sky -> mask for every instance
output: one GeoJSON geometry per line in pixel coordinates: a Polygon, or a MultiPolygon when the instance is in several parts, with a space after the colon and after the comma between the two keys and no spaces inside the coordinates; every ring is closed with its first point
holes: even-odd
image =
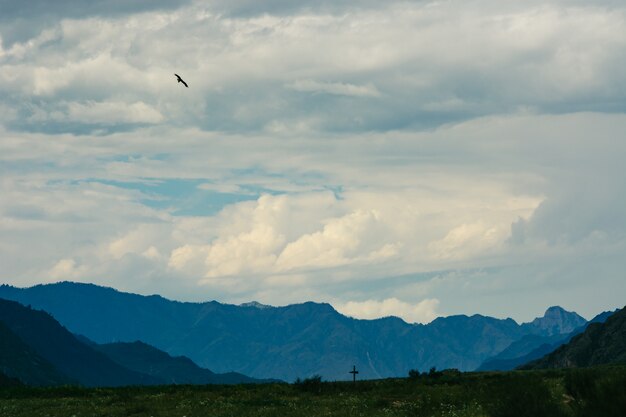
{"type": "Polygon", "coordinates": [[[625,306],[626,291],[626,2],[614,0],[449,0],[445,1],[301,0],[155,0],[0,0],[0,282],[22,287],[65,280],[94,283],[141,294],[156,294],[182,301],[259,302],[278,306],[312,300],[331,303],[339,312],[362,319],[396,315],[409,322],[426,323],[439,316],[481,314],[527,322],[555,304],[590,318],[603,311],[625,306]],[[175,82],[178,73],[190,87],[175,82]]]}

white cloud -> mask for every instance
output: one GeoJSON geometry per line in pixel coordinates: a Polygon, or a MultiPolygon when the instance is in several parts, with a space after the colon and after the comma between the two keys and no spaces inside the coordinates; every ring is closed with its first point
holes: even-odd
{"type": "Polygon", "coordinates": [[[379,214],[374,210],[368,211],[358,210],[342,217],[327,221],[322,230],[302,236],[285,246],[276,262],[277,268],[287,270],[307,267],[326,268],[363,261],[368,261],[370,257],[379,260],[387,255],[392,256],[396,253],[391,249],[392,245],[377,241],[377,239],[384,239],[384,231],[376,224],[380,221],[379,214]],[[381,252],[384,246],[387,250],[381,252]]]}
{"type": "MultiPolygon", "coordinates": [[[[207,277],[206,282],[222,277],[249,277],[293,273],[300,270],[317,275],[343,267],[355,268],[347,277],[342,274],[340,279],[358,279],[362,272],[358,267],[380,264],[388,266],[388,273],[409,268],[442,268],[450,259],[470,262],[475,258],[500,251],[509,237],[510,225],[520,215],[528,216],[539,201],[521,198],[516,201],[507,194],[495,189],[488,189],[492,200],[488,209],[483,198],[470,199],[467,194],[452,196],[437,196],[430,192],[419,192],[404,189],[393,192],[345,192],[340,200],[329,193],[305,193],[294,195],[263,195],[258,200],[239,203],[229,206],[217,216],[214,228],[205,236],[196,236],[207,243],[185,244],[171,251],[169,266],[192,275],[207,277]],[[455,226],[455,222],[464,218],[476,220],[479,215],[480,222],[467,226],[455,226]]],[[[324,279],[334,281],[332,273],[324,279]]]]}
{"type": "Polygon", "coordinates": [[[121,102],[105,102],[103,103],[91,102],[85,103],[69,103],[67,120],[83,123],[102,123],[107,124],[130,123],[145,123],[152,124],[162,122],[165,118],[160,112],[148,105],[142,102],[137,102],[128,104],[121,102]]]}
{"type": "Polygon", "coordinates": [[[207,268],[206,277],[213,277],[226,276],[246,273],[251,274],[268,271],[276,261],[275,251],[284,244],[286,238],[269,225],[258,223],[252,230],[221,239],[207,247],[207,254],[205,262],[207,268]]]}
{"type": "MultiPolygon", "coordinates": [[[[114,103],[126,108],[144,123],[169,123],[176,126],[189,125],[222,131],[275,130],[300,126],[300,130],[351,131],[387,130],[409,126],[432,126],[482,115],[509,112],[522,107],[551,112],[578,110],[623,111],[624,83],[620,70],[626,61],[626,14],[623,7],[611,3],[611,8],[574,2],[498,2],[483,0],[476,2],[390,2],[372,8],[354,4],[349,14],[336,9],[274,7],[276,14],[229,17],[205,5],[193,4],[168,13],[157,10],[135,15],[60,20],[32,38],[4,49],[0,71],[0,91],[12,94],[6,101],[29,113],[35,107],[53,115],[58,103],[114,103]],[[175,71],[183,74],[193,88],[181,90],[172,77],[175,71]],[[305,98],[293,91],[317,93],[305,98]],[[137,110],[137,102],[147,107],[137,110]]],[[[39,118],[21,128],[45,128],[45,118],[39,118]]],[[[81,127],[68,122],[55,128],[79,132],[81,127]]]]}
{"type": "Polygon", "coordinates": [[[443,260],[465,258],[478,255],[482,252],[497,247],[497,245],[509,237],[510,231],[507,225],[486,225],[481,222],[470,224],[463,224],[450,230],[443,239],[428,243],[428,247],[432,252],[435,258],[443,260]]]}
{"type": "Polygon", "coordinates": [[[363,85],[357,85],[345,83],[322,82],[311,80],[298,80],[287,85],[287,87],[296,91],[316,93],[323,93],[347,96],[360,97],[376,97],[380,96],[380,93],[373,84],[363,85]]]}
{"type": "Polygon", "coordinates": [[[49,272],[49,278],[50,282],[66,280],[80,280],[85,278],[84,276],[88,269],[85,265],[78,265],[74,259],[61,259],[55,264],[49,272]]]}
{"type": "Polygon", "coordinates": [[[156,246],[163,246],[161,241],[171,229],[169,226],[150,224],[141,224],[121,237],[113,240],[108,246],[108,252],[113,259],[119,259],[128,254],[141,254],[149,258],[159,259],[159,251],[156,246]]]}
{"type": "MultiPolygon", "coordinates": [[[[527,115],[481,119],[432,131],[339,136],[329,140],[315,136],[297,138],[293,144],[280,138],[219,135],[188,130],[177,135],[150,129],[102,137],[5,133],[0,158],[4,161],[29,161],[23,165],[9,165],[12,174],[3,176],[0,225],[5,280],[48,280],[50,267],[63,259],[73,259],[90,278],[105,283],[120,283],[131,288],[144,288],[154,281],[172,294],[195,298],[207,293],[225,300],[254,299],[274,303],[303,301],[295,298],[296,293],[323,301],[336,292],[349,294],[353,285],[364,286],[360,299],[380,299],[373,288],[386,277],[447,269],[480,268],[532,262],[585,257],[591,245],[609,252],[624,239],[625,230],[619,221],[624,203],[621,169],[622,142],[614,141],[626,122],[622,115],[579,114],[564,116],[527,115]],[[228,204],[217,215],[171,216],[179,200],[158,210],[145,205],[167,196],[150,196],[156,183],[181,178],[207,178],[213,183],[253,183],[256,188],[282,190],[280,195],[263,195],[254,200],[228,204]],[[145,183],[142,192],[75,178],[95,178],[145,183]],[[510,225],[524,218],[524,238],[513,245],[510,225]],[[233,174],[238,167],[258,166],[258,173],[233,174]],[[340,192],[316,191],[335,184],[344,185],[340,192]],[[37,260],[19,249],[31,244],[37,260]],[[167,154],[166,160],[151,157],[156,152],[167,154]],[[292,291],[283,290],[294,276],[292,291]],[[175,289],[165,278],[173,282],[185,282],[175,289]],[[47,241],[56,241],[55,247],[45,246],[47,241]],[[562,161],[555,171],[554,158],[562,161]],[[201,280],[207,287],[196,287],[201,280]]],[[[403,294],[387,293],[385,298],[405,298],[403,294]]],[[[444,293],[436,297],[450,310],[444,293]]],[[[430,298],[434,289],[419,294],[430,298]]]]}
{"type": "Polygon", "coordinates": [[[358,302],[354,301],[350,301],[346,303],[334,305],[337,310],[343,314],[357,318],[364,319],[371,319],[390,316],[396,316],[401,318],[410,323],[427,323],[435,319],[439,315],[437,311],[439,304],[439,300],[435,299],[425,299],[415,304],[405,302],[395,298],[389,298],[382,300],[369,300],[358,302]]]}

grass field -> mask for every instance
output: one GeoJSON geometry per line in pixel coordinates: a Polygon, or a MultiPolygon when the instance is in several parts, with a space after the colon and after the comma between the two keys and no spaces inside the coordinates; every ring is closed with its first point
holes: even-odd
{"type": "Polygon", "coordinates": [[[235,417],[256,416],[439,416],[548,417],[573,416],[626,417],[626,367],[603,367],[590,369],[493,373],[461,373],[449,371],[415,375],[411,378],[351,382],[321,382],[314,378],[295,384],[220,386],[182,386],[99,388],[60,387],[56,388],[0,388],[0,417],[75,416],[166,416],[170,417],[223,416],[235,417]]]}

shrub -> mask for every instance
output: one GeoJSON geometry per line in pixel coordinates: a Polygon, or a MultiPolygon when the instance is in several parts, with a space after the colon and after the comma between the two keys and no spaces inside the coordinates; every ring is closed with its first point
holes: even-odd
{"type": "Polygon", "coordinates": [[[410,369],[408,373],[408,377],[411,379],[418,379],[420,378],[420,374],[419,370],[415,369],[410,369]]]}
{"type": "Polygon", "coordinates": [[[586,369],[571,369],[566,374],[564,380],[564,385],[567,392],[570,395],[576,400],[580,400],[587,399],[594,395],[596,375],[592,370],[586,369]]]}
{"type": "Polygon", "coordinates": [[[564,382],[567,393],[574,398],[573,406],[578,416],[623,417],[626,413],[626,371],[618,369],[610,369],[604,368],[602,372],[592,369],[578,369],[568,372],[565,377],[564,382]]]}
{"type": "Polygon", "coordinates": [[[523,376],[517,376],[499,381],[495,384],[492,393],[494,397],[489,405],[491,417],[558,417],[566,415],[560,404],[560,400],[553,397],[547,385],[539,376],[523,376]]]}
{"type": "Polygon", "coordinates": [[[295,381],[294,385],[300,390],[308,392],[321,393],[323,384],[321,375],[315,375],[310,377],[303,380],[299,378],[295,381]]]}

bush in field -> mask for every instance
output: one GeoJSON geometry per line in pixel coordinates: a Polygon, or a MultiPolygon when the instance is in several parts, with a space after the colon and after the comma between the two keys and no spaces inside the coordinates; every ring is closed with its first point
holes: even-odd
{"type": "Polygon", "coordinates": [[[303,380],[299,378],[295,381],[294,385],[299,389],[303,391],[317,393],[321,393],[323,384],[321,375],[315,375],[310,377],[303,380]]]}
{"type": "Polygon", "coordinates": [[[567,373],[564,379],[564,385],[567,392],[573,399],[573,407],[577,415],[584,416],[623,417],[626,413],[626,372],[606,369],[601,372],[599,370],[581,369],[575,369],[567,373]]]}
{"type": "Polygon", "coordinates": [[[546,384],[541,377],[520,375],[511,378],[503,379],[493,386],[491,393],[494,397],[488,406],[491,416],[496,417],[558,417],[565,416],[564,408],[561,408],[559,399],[553,398],[551,392],[546,384]]]}
{"type": "Polygon", "coordinates": [[[462,373],[457,369],[446,369],[438,372],[434,366],[427,372],[420,373],[417,369],[411,369],[408,374],[409,379],[414,380],[418,380],[422,381],[427,384],[456,384],[460,382],[462,377],[462,373]]]}
{"type": "Polygon", "coordinates": [[[610,375],[600,379],[596,382],[593,396],[588,403],[587,409],[584,415],[596,415],[606,417],[624,417],[626,414],[626,373],[619,375],[610,375]]]}
{"type": "Polygon", "coordinates": [[[564,386],[568,394],[577,400],[587,399],[594,395],[595,385],[597,377],[592,369],[572,369],[567,372],[564,378],[564,386]]]}
{"type": "Polygon", "coordinates": [[[409,379],[418,379],[420,378],[420,374],[419,370],[415,369],[411,369],[410,371],[409,369],[408,375],[409,379]]]}

